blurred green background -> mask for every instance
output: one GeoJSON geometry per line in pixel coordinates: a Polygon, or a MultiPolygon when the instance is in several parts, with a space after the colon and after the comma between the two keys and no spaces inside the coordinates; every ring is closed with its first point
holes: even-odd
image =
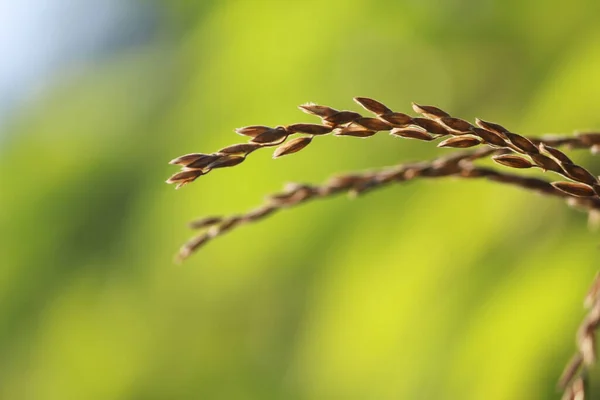
{"type": "MultiPolygon", "coordinates": [[[[185,223],[196,216],[238,213],[259,205],[265,194],[279,190],[286,181],[318,183],[335,173],[432,158],[443,152],[431,144],[379,135],[369,139],[324,137],[297,155],[272,161],[269,151],[255,153],[242,166],[209,174],[178,192],[162,182],[178,169],[166,162],[188,152],[208,152],[243,140],[231,129],[252,124],[272,125],[316,121],[295,108],[308,101],[356,111],[352,96],[372,96],[398,111],[410,112],[410,101],[436,105],[464,119],[485,118],[530,135],[600,129],[600,4],[597,0],[549,1],[483,0],[197,1],[129,2],[134,13],[143,9],[152,22],[142,38],[85,64],[65,63],[36,98],[12,111],[0,131],[0,399],[557,399],[556,380],[575,349],[574,334],[584,314],[582,299],[599,265],[598,236],[586,228],[586,216],[566,207],[562,202],[491,183],[448,179],[392,186],[355,200],[340,197],[296,208],[217,239],[181,266],[172,264],[172,255],[191,233],[185,223]]],[[[578,160],[598,172],[600,163],[582,153],[578,160]]],[[[593,391],[600,394],[600,373],[592,372],[593,391]]]]}

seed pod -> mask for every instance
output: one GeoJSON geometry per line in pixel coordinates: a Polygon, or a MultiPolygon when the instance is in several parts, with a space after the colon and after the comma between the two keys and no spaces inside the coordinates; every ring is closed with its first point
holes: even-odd
{"type": "Polygon", "coordinates": [[[433,120],[424,118],[417,117],[412,119],[412,123],[423,128],[428,132],[433,134],[440,135],[444,136],[449,134],[448,130],[439,123],[433,120]]]}
{"type": "Polygon", "coordinates": [[[312,141],[312,137],[306,136],[304,137],[300,137],[292,139],[280,146],[275,150],[273,154],[273,158],[276,158],[297,152],[301,150],[308,145],[312,141]]]}
{"type": "Polygon", "coordinates": [[[326,106],[317,105],[313,103],[307,103],[297,107],[304,112],[308,114],[315,115],[323,118],[331,116],[339,112],[339,111],[330,107],[326,106]]]}
{"type": "Polygon", "coordinates": [[[450,115],[444,111],[436,107],[432,106],[420,105],[413,102],[412,107],[414,111],[425,116],[429,118],[436,119],[447,117],[450,117],[450,115]]]}
{"type": "Polygon", "coordinates": [[[587,146],[591,146],[596,144],[600,144],[600,133],[580,133],[575,136],[581,141],[581,143],[587,146]]]}
{"type": "Polygon", "coordinates": [[[254,137],[251,141],[252,143],[267,144],[276,144],[280,142],[286,138],[288,134],[284,128],[278,127],[279,128],[274,128],[264,132],[254,137]]]}
{"type": "Polygon", "coordinates": [[[453,131],[451,134],[467,134],[471,133],[472,125],[468,122],[461,119],[450,117],[444,117],[440,119],[441,123],[453,131]]]}
{"type": "Polygon", "coordinates": [[[573,182],[562,181],[560,182],[553,182],[552,185],[557,189],[567,194],[579,197],[588,197],[595,196],[594,190],[589,186],[585,184],[581,183],[573,182]]]}
{"type": "Polygon", "coordinates": [[[207,155],[208,154],[198,153],[190,153],[192,154],[188,154],[180,156],[170,161],[169,164],[176,165],[180,165],[185,166],[197,160],[202,157],[207,155]]]}
{"type": "Polygon", "coordinates": [[[515,146],[523,152],[529,154],[534,154],[539,153],[539,149],[528,139],[520,135],[509,132],[506,132],[505,134],[508,140],[515,146]]]}
{"type": "Polygon", "coordinates": [[[290,133],[302,133],[314,135],[323,135],[331,132],[333,129],[333,127],[316,124],[310,124],[298,123],[300,124],[295,124],[287,126],[287,131],[290,133]]]}
{"type": "Polygon", "coordinates": [[[454,136],[456,137],[451,137],[439,143],[437,147],[465,148],[472,147],[480,144],[481,143],[480,139],[475,137],[469,136],[454,136]]]}
{"type": "Polygon", "coordinates": [[[353,121],[361,117],[361,115],[355,112],[349,111],[341,111],[328,117],[324,117],[323,120],[335,126],[345,124],[353,121]]]}
{"type": "Polygon", "coordinates": [[[530,168],[534,165],[526,159],[516,155],[510,154],[504,154],[502,155],[493,156],[492,159],[499,164],[513,168],[523,169],[530,168]]]}
{"type": "Polygon", "coordinates": [[[222,156],[218,154],[207,154],[199,158],[195,161],[185,166],[186,169],[204,169],[210,164],[218,160],[222,156]]]}
{"type": "Polygon", "coordinates": [[[472,129],[472,133],[481,138],[487,144],[496,146],[501,147],[505,147],[507,143],[505,141],[501,136],[496,133],[481,128],[475,127],[472,129]]]}
{"type": "Polygon", "coordinates": [[[600,297],[600,273],[596,273],[596,275],[593,281],[593,283],[588,292],[585,299],[585,303],[584,303],[586,308],[590,308],[597,302],[600,297]]]}
{"type": "Polygon", "coordinates": [[[240,155],[238,154],[246,155],[263,146],[259,144],[249,143],[243,143],[241,144],[236,144],[228,146],[218,151],[218,153],[222,154],[233,155],[240,155]]]}
{"type": "Polygon", "coordinates": [[[490,131],[499,135],[502,137],[506,137],[505,133],[509,132],[507,129],[498,124],[482,120],[478,118],[476,118],[476,124],[481,128],[490,131]]]}
{"type": "Polygon", "coordinates": [[[419,140],[430,141],[434,139],[432,135],[425,131],[420,129],[412,128],[395,128],[389,133],[392,135],[399,136],[399,137],[415,139],[419,140]]]}
{"type": "Polygon", "coordinates": [[[364,118],[359,118],[354,121],[353,120],[353,124],[357,124],[367,129],[377,131],[381,131],[390,130],[391,126],[386,122],[376,118],[372,118],[362,117],[364,118]]]}
{"type": "Polygon", "coordinates": [[[339,136],[349,136],[363,138],[369,137],[374,135],[378,132],[372,130],[366,129],[360,126],[350,125],[350,126],[337,129],[334,135],[339,136]]]}
{"type": "Polygon", "coordinates": [[[187,170],[185,171],[181,171],[171,176],[166,182],[167,184],[186,182],[190,182],[194,180],[198,177],[204,174],[205,173],[199,170],[187,170]]]}
{"type": "Polygon", "coordinates": [[[589,172],[583,168],[577,165],[571,164],[564,164],[563,167],[564,170],[571,179],[591,185],[598,183],[598,179],[589,172]]]}
{"type": "Polygon", "coordinates": [[[375,100],[369,98],[363,97],[355,97],[353,100],[367,110],[377,115],[389,114],[393,112],[383,104],[375,100]]]}
{"type": "Polygon", "coordinates": [[[241,156],[230,155],[227,155],[220,157],[220,159],[215,161],[207,166],[207,169],[212,169],[230,167],[237,165],[241,163],[245,160],[245,158],[241,156]]]}
{"type": "Polygon", "coordinates": [[[574,164],[571,160],[566,154],[559,150],[540,142],[539,147],[540,151],[541,151],[545,152],[549,154],[557,160],[564,164],[574,164]]]}
{"type": "Polygon", "coordinates": [[[249,126],[240,128],[236,128],[235,131],[237,133],[244,136],[253,137],[253,138],[261,134],[269,131],[273,128],[266,126],[254,125],[256,126],[249,126]]]}
{"type": "Polygon", "coordinates": [[[545,170],[553,171],[562,174],[564,173],[563,169],[560,166],[556,161],[544,155],[540,154],[530,154],[530,156],[538,166],[545,170]]]}
{"type": "Polygon", "coordinates": [[[188,225],[191,229],[199,229],[211,226],[221,222],[223,219],[223,217],[205,217],[195,220],[191,221],[188,225]]]}
{"type": "Polygon", "coordinates": [[[379,119],[380,118],[391,124],[395,126],[404,126],[412,123],[412,117],[406,114],[394,112],[389,114],[379,115],[379,119]]]}

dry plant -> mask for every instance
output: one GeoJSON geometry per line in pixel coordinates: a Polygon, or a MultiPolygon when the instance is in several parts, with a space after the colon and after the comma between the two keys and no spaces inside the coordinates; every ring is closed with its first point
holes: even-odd
{"type": "MultiPolygon", "coordinates": [[[[175,158],[169,163],[181,166],[182,170],[169,178],[166,183],[174,183],[179,188],[216,169],[242,164],[253,151],[275,146],[273,159],[303,150],[317,137],[329,135],[367,138],[385,130],[397,137],[428,141],[444,138],[437,146],[447,148],[467,148],[483,146],[475,150],[459,151],[428,161],[399,165],[378,170],[338,175],[320,185],[288,184],[282,192],[268,196],[264,204],[246,213],[224,217],[207,217],[192,221],[189,227],[201,231],[181,247],[176,258],[179,263],[211,240],[241,225],[258,221],[286,208],[317,199],[344,193],[354,196],[394,183],[400,183],[419,178],[440,178],[444,177],[479,178],[515,186],[544,195],[563,198],[569,205],[588,212],[591,222],[598,221],[600,213],[600,180],[583,167],[576,164],[559,148],[591,150],[594,154],[600,152],[600,133],[585,133],[567,136],[550,136],[539,138],[529,138],[512,132],[498,124],[477,119],[474,125],[464,120],[456,118],[436,107],[413,104],[413,110],[421,116],[415,117],[393,111],[383,104],[370,98],[356,97],[354,101],[371,113],[371,118],[355,112],[309,103],[298,107],[304,112],[321,118],[321,124],[301,123],[275,127],[251,126],[236,129],[237,134],[250,138],[248,142],[225,147],[213,153],[192,153],[175,158]],[[558,175],[558,181],[523,176],[500,169],[478,166],[475,161],[488,158],[501,166],[516,169],[536,168],[558,175]]],[[[586,393],[585,383],[587,369],[596,362],[595,332],[600,324],[600,276],[596,278],[584,304],[590,309],[577,334],[578,351],[566,367],[559,382],[559,387],[563,392],[563,399],[583,400],[586,393]]]]}

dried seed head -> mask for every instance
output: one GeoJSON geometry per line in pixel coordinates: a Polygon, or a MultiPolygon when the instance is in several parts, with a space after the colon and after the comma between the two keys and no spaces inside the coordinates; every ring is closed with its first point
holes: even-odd
{"type": "Polygon", "coordinates": [[[472,147],[480,144],[481,143],[480,139],[475,137],[469,136],[454,136],[456,137],[451,137],[439,143],[437,147],[465,148],[472,147]]]}
{"type": "Polygon", "coordinates": [[[498,124],[482,120],[478,118],[476,118],[476,124],[481,128],[490,131],[499,135],[502,137],[506,137],[505,134],[509,132],[507,129],[498,124]]]}
{"type": "Polygon", "coordinates": [[[493,156],[492,159],[499,164],[513,168],[523,169],[530,168],[534,165],[528,160],[519,156],[511,154],[504,154],[502,155],[493,156]]]}
{"type": "Polygon", "coordinates": [[[252,143],[267,144],[275,144],[279,143],[284,140],[288,135],[285,129],[281,127],[276,127],[278,128],[273,128],[263,132],[255,137],[251,141],[252,143]]]}
{"type": "Polygon", "coordinates": [[[237,144],[225,147],[217,152],[221,154],[234,155],[247,155],[259,148],[263,146],[259,144],[249,143],[243,143],[241,144],[237,144]]]}
{"type": "Polygon", "coordinates": [[[349,111],[341,111],[337,113],[327,117],[323,118],[323,120],[335,126],[340,125],[346,124],[362,117],[361,115],[355,112],[349,111]]]}
{"type": "Polygon", "coordinates": [[[301,150],[311,143],[313,137],[300,137],[292,139],[280,146],[274,151],[273,158],[276,158],[297,152],[301,150]]]}
{"type": "Polygon", "coordinates": [[[412,107],[415,112],[423,115],[429,118],[436,119],[447,117],[451,116],[444,111],[438,108],[433,106],[421,105],[413,102],[412,107]]]}
{"type": "Polygon", "coordinates": [[[583,168],[577,165],[571,164],[563,164],[563,168],[569,177],[579,182],[583,182],[592,185],[599,183],[596,177],[595,177],[589,172],[583,168]]]}
{"type": "Polygon", "coordinates": [[[176,165],[186,166],[204,156],[207,156],[207,154],[199,153],[190,153],[192,154],[188,154],[180,156],[170,161],[169,164],[176,165]]]}
{"type": "Polygon", "coordinates": [[[192,221],[188,224],[191,229],[199,229],[211,226],[221,222],[224,219],[221,217],[206,217],[198,219],[192,221]]]}
{"type": "Polygon", "coordinates": [[[564,172],[558,163],[553,159],[544,155],[540,154],[530,154],[530,156],[536,164],[544,170],[553,171],[563,175],[564,172]]]}
{"type": "Polygon", "coordinates": [[[235,129],[235,132],[241,135],[251,137],[255,137],[259,135],[268,131],[272,130],[272,128],[267,126],[262,126],[257,125],[253,126],[250,126],[238,128],[235,129]]]}
{"type": "Polygon", "coordinates": [[[207,169],[212,169],[230,167],[237,165],[241,163],[245,160],[245,157],[241,156],[230,155],[226,155],[221,157],[217,160],[207,166],[207,169]]]}
{"type": "Polygon", "coordinates": [[[439,123],[433,120],[424,118],[417,117],[412,119],[412,123],[423,128],[428,132],[434,134],[443,136],[449,134],[448,130],[443,126],[439,123]]]}
{"type": "Polygon", "coordinates": [[[391,135],[398,136],[404,138],[408,138],[420,140],[429,141],[433,140],[435,138],[430,134],[422,129],[412,128],[394,128],[390,133],[391,135]]]}
{"type": "Polygon", "coordinates": [[[359,118],[354,121],[353,120],[353,124],[357,124],[367,129],[377,131],[381,131],[390,130],[391,126],[386,122],[376,118],[372,118],[362,117],[364,118],[359,118]]]}
{"type": "Polygon", "coordinates": [[[477,127],[472,128],[472,133],[479,137],[486,143],[490,145],[501,147],[505,147],[507,143],[505,141],[501,136],[496,133],[477,127]]]}
{"type": "Polygon", "coordinates": [[[375,100],[369,98],[363,97],[354,97],[353,100],[367,110],[377,115],[389,114],[393,112],[391,110],[383,104],[375,100]]]}
{"type": "Polygon", "coordinates": [[[314,115],[318,116],[322,118],[329,117],[339,112],[337,110],[330,107],[318,105],[313,103],[305,103],[307,104],[299,105],[299,109],[308,114],[314,115]]]}
{"type": "Polygon", "coordinates": [[[565,193],[578,197],[588,197],[595,196],[595,192],[591,187],[583,183],[562,181],[560,182],[553,182],[552,185],[557,189],[565,193]]]}
{"type": "Polygon", "coordinates": [[[528,139],[520,135],[509,132],[505,132],[507,139],[515,146],[523,152],[529,154],[534,154],[539,153],[538,148],[528,139]]]}
{"type": "Polygon", "coordinates": [[[316,124],[312,124],[298,123],[300,124],[295,124],[287,126],[288,133],[302,133],[314,135],[322,135],[332,132],[333,128],[329,126],[320,125],[316,124]]]}
{"type": "Polygon", "coordinates": [[[379,115],[379,119],[380,118],[396,127],[402,127],[404,126],[412,123],[412,117],[406,114],[394,112],[389,114],[379,115]]]}
{"type": "Polygon", "coordinates": [[[450,134],[470,134],[473,127],[469,122],[458,118],[448,117],[444,117],[440,119],[440,122],[451,130],[450,134]]]}
{"type": "Polygon", "coordinates": [[[557,160],[564,164],[573,164],[573,163],[569,157],[561,151],[557,149],[547,145],[543,143],[539,143],[539,150],[545,152],[549,154],[557,160]]]}

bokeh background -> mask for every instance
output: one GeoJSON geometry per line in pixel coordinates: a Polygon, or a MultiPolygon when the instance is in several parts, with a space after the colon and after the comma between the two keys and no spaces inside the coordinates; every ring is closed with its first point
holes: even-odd
{"type": "MultiPolygon", "coordinates": [[[[560,201],[485,182],[448,179],[393,186],[354,200],[340,197],[299,207],[217,239],[181,266],[172,264],[173,253],[191,234],[185,223],[194,217],[248,211],[288,181],[319,182],[336,173],[431,158],[443,152],[431,144],[379,135],[367,140],[325,137],[296,155],[272,161],[269,152],[258,152],[239,168],[216,171],[177,192],[163,181],[178,169],[166,163],[184,152],[208,152],[241,141],[231,130],[243,125],[318,122],[295,108],[308,101],[354,110],[353,95],[377,98],[398,111],[410,112],[410,101],[439,106],[470,121],[477,116],[530,135],[600,129],[600,3],[596,0],[549,1],[485,0],[439,1],[424,0],[256,1],[27,0],[0,3],[0,399],[555,399],[555,381],[575,348],[574,333],[583,316],[582,298],[599,265],[599,236],[588,230],[585,215],[568,208],[560,201]]],[[[598,172],[600,163],[582,153],[577,159],[598,172]]],[[[595,393],[600,393],[600,373],[592,372],[595,393]]]]}

